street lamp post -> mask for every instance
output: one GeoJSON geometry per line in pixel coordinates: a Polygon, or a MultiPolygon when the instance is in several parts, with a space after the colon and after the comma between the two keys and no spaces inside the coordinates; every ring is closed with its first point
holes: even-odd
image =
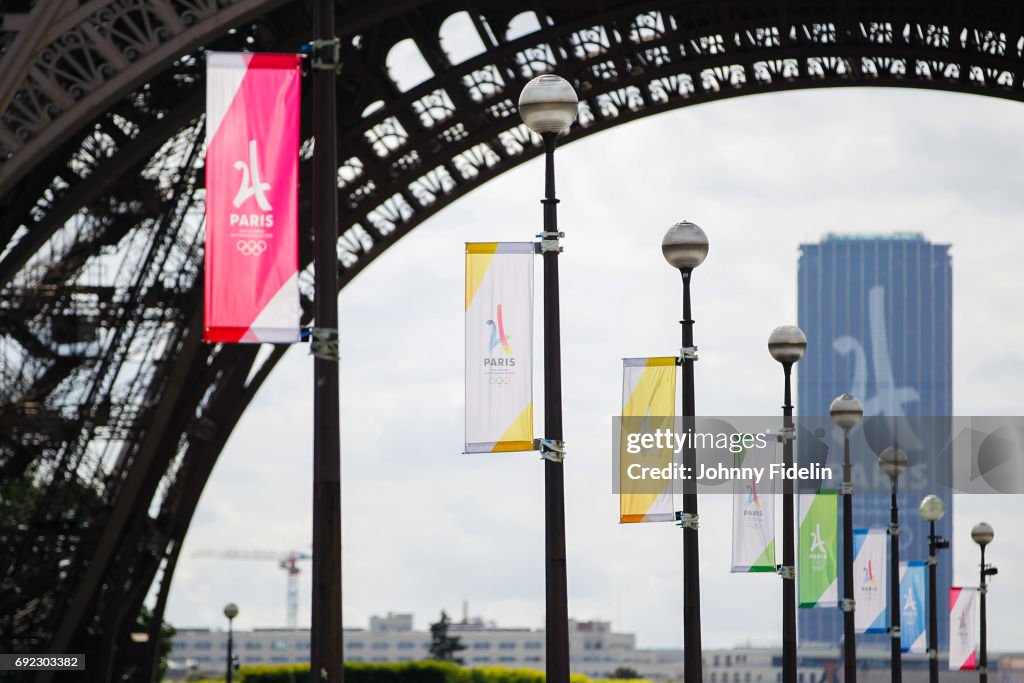
{"type": "Polygon", "coordinates": [[[315,325],[311,347],[314,356],[313,410],[312,573],[311,645],[310,649],[311,677],[319,683],[340,683],[343,679],[341,525],[340,386],[338,344],[338,257],[337,116],[336,75],[339,43],[335,33],[335,2],[331,0],[313,0],[313,57],[311,61],[314,147],[311,214],[314,234],[314,297],[315,325]]]}
{"type": "Polygon", "coordinates": [[[900,683],[902,678],[901,661],[901,641],[899,585],[899,557],[898,478],[907,468],[907,457],[903,451],[895,447],[885,448],[879,458],[879,466],[882,472],[891,479],[891,498],[889,534],[890,538],[890,596],[889,601],[891,652],[891,683],[900,683]]]}
{"type": "MultiPolygon", "coordinates": [[[[693,434],[694,429],[695,406],[694,363],[697,359],[693,336],[690,285],[693,270],[705,260],[710,245],[703,230],[694,223],[685,221],[674,225],[666,232],[662,245],[663,255],[669,264],[680,271],[683,285],[682,347],[680,351],[680,362],[682,373],[682,403],[683,433],[693,434]]],[[[702,681],[702,655],[700,613],[698,518],[698,506],[695,480],[691,477],[683,480],[683,507],[680,524],[683,528],[684,568],[684,681],[702,681]]],[[[684,472],[694,473],[696,469],[696,454],[692,440],[686,439],[682,453],[684,472]]]]}
{"type": "Polygon", "coordinates": [[[920,516],[930,524],[928,565],[929,569],[928,639],[929,655],[929,683],[938,683],[939,678],[938,643],[937,585],[937,553],[939,549],[949,548],[949,541],[936,535],[935,523],[942,518],[945,510],[943,501],[936,495],[927,495],[921,502],[919,508],[920,516]]]}
{"type": "Polygon", "coordinates": [[[973,527],[971,533],[972,539],[979,545],[981,554],[980,575],[980,583],[979,587],[980,597],[980,642],[979,677],[980,683],[987,683],[988,679],[987,660],[987,577],[997,573],[997,568],[985,565],[985,547],[994,539],[994,530],[989,524],[982,522],[973,527]]]}
{"type": "Polygon", "coordinates": [[[572,87],[565,79],[546,73],[533,79],[524,87],[519,100],[519,112],[525,124],[542,137],[545,151],[545,190],[541,250],[543,259],[545,416],[544,438],[541,442],[541,453],[545,461],[545,495],[546,659],[546,680],[550,683],[569,683],[569,653],[563,457],[565,453],[562,420],[558,256],[561,250],[559,239],[565,235],[558,231],[557,223],[554,164],[554,154],[557,137],[570,128],[578,111],[578,98],[572,87]]]}
{"type": "Polygon", "coordinates": [[[843,497],[843,599],[842,604],[844,624],[844,683],[856,683],[856,656],[853,584],[853,526],[852,499],[853,489],[850,456],[850,431],[860,423],[863,416],[863,407],[857,398],[849,394],[844,394],[835,398],[830,406],[830,415],[833,421],[844,432],[843,475],[842,493],[843,497]]]}
{"type": "MultiPolygon", "coordinates": [[[[794,535],[794,480],[788,477],[783,480],[783,557],[779,572],[782,578],[783,616],[783,683],[797,683],[796,596],[794,535]]],[[[796,325],[784,325],[774,329],[768,339],[768,349],[773,358],[783,366],[784,380],[783,428],[782,432],[784,468],[788,471],[793,465],[793,441],[795,437],[791,385],[791,373],[793,365],[801,359],[806,350],[807,342],[805,334],[796,325]]]]}
{"type": "Polygon", "coordinates": [[[238,615],[238,608],[236,604],[232,603],[228,603],[222,611],[227,618],[229,623],[227,649],[227,660],[226,675],[225,679],[226,683],[232,683],[233,667],[233,619],[238,615]]]}

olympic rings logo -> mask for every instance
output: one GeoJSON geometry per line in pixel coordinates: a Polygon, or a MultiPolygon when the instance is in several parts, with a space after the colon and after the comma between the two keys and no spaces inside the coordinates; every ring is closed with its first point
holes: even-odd
{"type": "Polygon", "coordinates": [[[505,376],[493,376],[489,378],[489,384],[494,385],[507,385],[511,383],[511,377],[505,376]]]}
{"type": "Polygon", "coordinates": [[[264,240],[238,240],[236,243],[236,248],[245,256],[258,256],[265,252],[268,245],[264,240]]]}

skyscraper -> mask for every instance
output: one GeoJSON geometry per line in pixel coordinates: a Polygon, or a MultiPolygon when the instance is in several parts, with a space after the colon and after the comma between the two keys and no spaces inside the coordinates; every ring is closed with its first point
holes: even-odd
{"type": "MultiPolygon", "coordinates": [[[[827,416],[831,400],[846,391],[861,399],[867,416],[908,417],[952,416],[952,271],[949,245],[932,244],[919,234],[897,233],[886,235],[827,235],[819,244],[801,244],[798,281],[798,320],[808,339],[808,350],[798,366],[798,416],[827,416]]],[[[939,492],[936,481],[949,481],[936,452],[942,446],[927,440],[910,459],[920,464],[915,485],[900,483],[900,561],[928,559],[927,530],[917,511],[923,493],[939,492]]],[[[800,644],[839,644],[842,639],[842,611],[837,609],[800,609],[799,636],[800,644]]],[[[859,493],[858,477],[877,476],[877,472],[855,471],[854,528],[888,527],[890,500],[884,493],[859,493]]],[[[948,642],[948,588],[952,575],[952,549],[939,552],[938,579],[939,648],[944,651],[948,642]]],[[[937,525],[937,534],[951,539],[953,500],[948,494],[943,496],[947,512],[937,525]]],[[[839,473],[843,450],[833,434],[823,438],[829,446],[828,463],[839,473]]],[[[858,647],[888,647],[889,635],[858,636],[858,647]]]]}

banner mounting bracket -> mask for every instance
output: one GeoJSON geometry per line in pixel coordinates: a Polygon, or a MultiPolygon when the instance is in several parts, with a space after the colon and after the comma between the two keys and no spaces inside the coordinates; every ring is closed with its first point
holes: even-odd
{"type": "Polygon", "coordinates": [[[547,439],[536,439],[537,447],[539,449],[542,459],[560,463],[564,461],[566,453],[565,445],[564,441],[547,439]]]}
{"type": "Polygon", "coordinates": [[[324,328],[314,327],[309,330],[310,346],[310,354],[325,360],[336,362],[340,360],[339,336],[338,328],[324,328]]]}
{"type": "Polygon", "coordinates": [[[539,251],[541,254],[550,252],[561,253],[563,250],[558,240],[565,237],[565,232],[559,232],[545,231],[535,235],[542,240],[539,245],[539,251]]]}
{"type": "Polygon", "coordinates": [[[777,439],[780,442],[794,441],[797,437],[795,428],[791,426],[787,426],[780,430],[776,433],[777,439]]]}
{"type": "Polygon", "coordinates": [[[686,360],[695,361],[699,360],[698,355],[698,346],[688,346],[686,347],[681,347],[679,356],[677,359],[679,364],[686,360]]]}
{"type": "Polygon", "coordinates": [[[312,69],[328,70],[332,70],[340,74],[341,68],[340,40],[337,36],[332,39],[315,39],[309,43],[313,53],[313,58],[311,63],[312,69]]]}
{"type": "Polygon", "coordinates": [[[699,527],[699,514],[677,511],[675,514],[677,524],[680,528],[697,530],[699,527]]]}

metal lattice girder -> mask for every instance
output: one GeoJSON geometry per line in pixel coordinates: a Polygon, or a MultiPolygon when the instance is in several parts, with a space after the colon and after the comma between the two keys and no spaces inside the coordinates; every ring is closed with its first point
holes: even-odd
{"type": "Polygon", "coordinates": [[[284,2],[280,0],[100,0],[79,3],[63,0],[36,2],[29,13],[5,15],[3,28],[13,27],[0,79],[0,159],[6,160],[0,168],[0,193],[30,167],[41,151],[65,141],[84,122],[109,109],[126,91],[138,87],[183,53],[198,48],[225,31],[284,2]]]}
{"type": "MultiPolygon", "coordinates": [[[[231,430],[284,350],[200,343],[203,180],[203,50],[295,51],[310,35],[307,2],[280,0],[11,0],[0,5],[0,650],[86,652],[95,681],[152,671],[153,650],[134,650],[128,638],[145,595],[158,582],[155,614],[161,616],[179,550],[205,482],[231,430]]],[[[1024,9],[1010,1],[824,0],[797,4],[750,0],[572,2],[568,0],[338,0],[343,69],[339,79],[339,203],[343,216],[338,251],[342,287],[397,240],[457,198],[540,152],[539,140],[520,124],[514,104],[523,85],[538,73],[554,71],[574,82],[581,98],[580,117],[567,142],[660,111],[742,95],[805,88],[848,86],[916,87],[1023,100],[1024,9]],[[422,83],[407,88],[391,57],[403,50],[420,58],[429,75],[422,83]],[[458,41],[480,45],[476,55],[455,60],[443,38],[455,15],[462,20],[458,41]]],[[[301,165],[301,262],[310,262],[308,162],[301,165]]],[[[307,267],[302,283],[308,320],[311,273],[307,267]]],[[[312,146],[304,127],[304,163],[312,146]]]]}

